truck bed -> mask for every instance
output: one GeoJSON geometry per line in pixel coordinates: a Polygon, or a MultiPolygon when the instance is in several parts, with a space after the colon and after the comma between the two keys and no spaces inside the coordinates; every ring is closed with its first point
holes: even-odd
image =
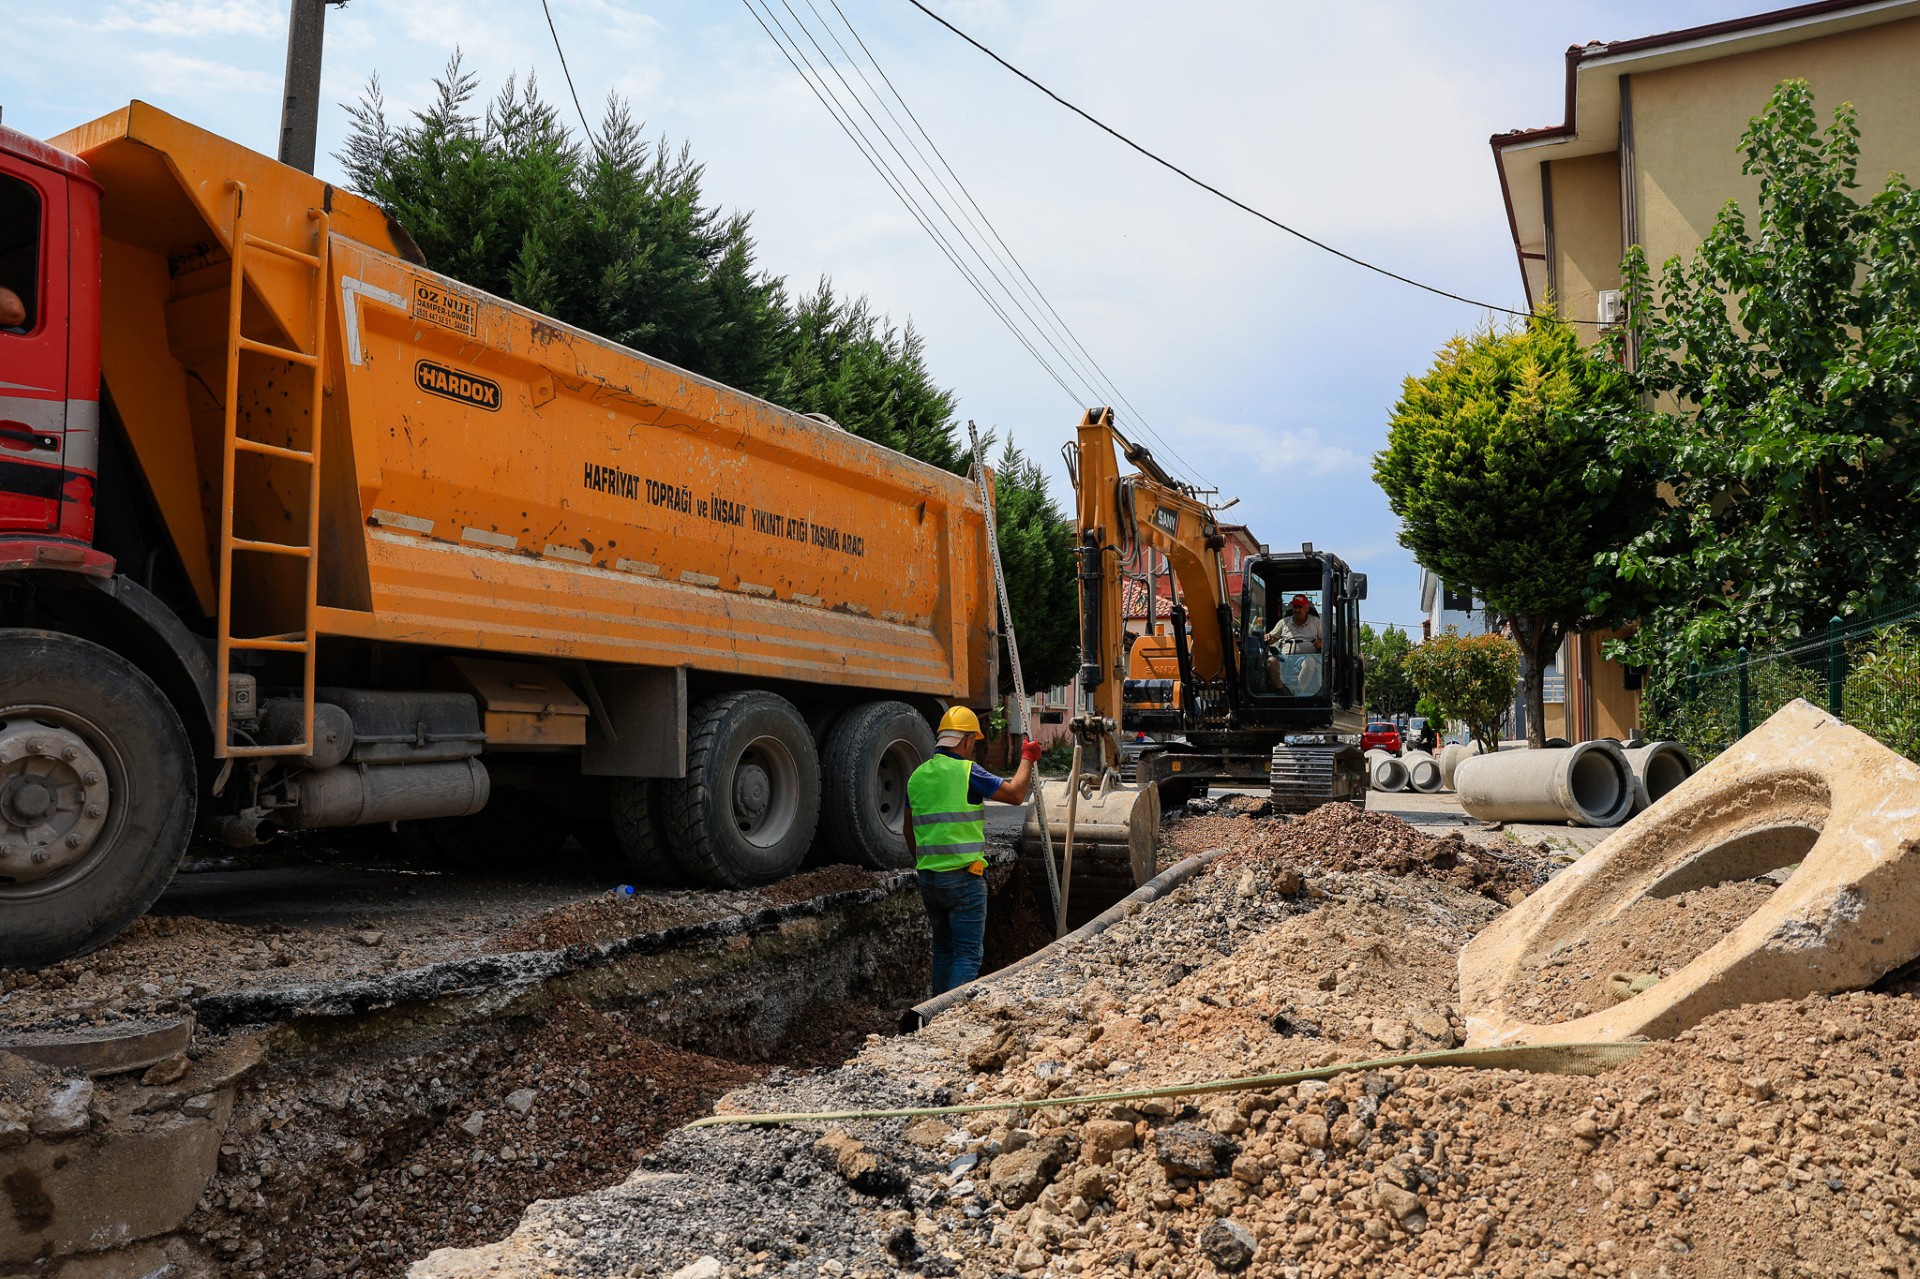
{"type": "MultiPolygon", "coordinates": [[[[410,242],[371,204],[138,102],[54,141],[84,158],[103,187],[103,373],[117,413],[204,612],[212,613],[221,484],[219,461],[233,209],[243,183],[251,233],[312,254],[326,235],[326,277],[290,261],[250,265],[240,330],[257,341],[312,350],[315,286],[326,289],[321,355],[325,410],[317,437],[294,382],[305,373],[268,356],[243,360],[239,395],[246,434],[293,450],[323,444],[319,634],[895,690],[982,704],[991,698],[991,594],[979,498],[967,480],[466,286],[405,258],[410,242]]],[[[303,541],[307,480],[294,464],[249,457],[233,482],[235,528],[260,541],[303,541]]],[[[297,576],[262,556],[240,557],[234,610],[258,635],[298,629],[297,576]]]]}

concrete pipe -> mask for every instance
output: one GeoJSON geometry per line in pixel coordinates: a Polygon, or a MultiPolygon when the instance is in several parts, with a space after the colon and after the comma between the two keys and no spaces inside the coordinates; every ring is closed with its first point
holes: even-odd
{"type": "Polygon", "coordinates": [[[1469,1045],[1614,1041],[1636,1037],[1669,1038],[1727,1008],[1865,988],[1920,955],[1920,841],[1913,836],[1920,807],[1920,767],[1806,702],[1796,699],[1469,941],[1459,956],[1460,1003],[1469,1045]],[[1717,936],[1703,937],[1697,954],[1651,987],[1596,1012],[1577,1004],[1574,990],[1543,997],[1542,966],[1577,946],[1612,947],[1632,929],[1635,905],[1798,864],[1752,913],[1717,936]]]}
{"type": "Polygon", "coordinates": [[[1633,778],[1620,745],[1609,741],[1589,741],[1569,748],[1505,752],[1469,758],[1456,768],[1455,781],[1463,809],[1469,815],[1484,820],[1510,822],[1562,822],[1595,827],[1615,826],[1632,814],[1635,794],[1633,778]]]}
{"type": "Polygon", "coordinates": [[[1450,743],[1443,747],[1438,757],[1441,774],[1441,788],[1447,790],[1455,790],[1455,773],[1460,763],[1478,754],[1480,750],[1479,746],[1457,743],[1450,743]]]}
{"type": "Polygon", "coordinates": [[[1371,788],[1375,790],[1394,792],[1406,789],[1408,782],[1408,771],[1399,758],[1383,750],[1376,749],[1366,752],[1366,758],[1371,788]]]}
{"type": "Polygon", "coordinates": [[[1625,748],[1624,753],[1634,778],[1636,794],[1635,812],[1644,809],[1678,786],[1692,775],[1695,766],[1690,756],[1678,742],[1658,741],[1635,747],[1625,748]]]}
{"type": "Polygon", "coordinates": [[[1421,751],[1406,751],[1400,761],[1408,775],[1408,785],[1414,790],[1421,793],[1434,793],[1442,789],[1442,777],[1439,764],[1429,753],[1421,751]]]}

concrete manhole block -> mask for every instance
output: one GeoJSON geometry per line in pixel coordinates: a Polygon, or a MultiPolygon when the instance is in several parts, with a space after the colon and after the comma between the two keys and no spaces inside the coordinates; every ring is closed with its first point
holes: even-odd
{"type": "Polygon", "coordinates": [[[68,1030],[0,1033],[0,1050],[58,1068],[79,1070],[91,1076],[102,1076],[142,1069],[187,1051],[196,1023],[190,1018],[134,1021],[68,1030]]]}
{"type": "Polygon", "coordinates": [[[1795,700],[1470,941],[1459,957],[1461,996],[1469,1046],[1671,1037],[1717,1011],[1746,1004],[1861,988],[1920,954],[1920,767],[1805,702],[1795,700]],[[1516,1010],[1538,991],[1539,965],[1564,948],[1606,935],[1638,902],[1756,876],[1797,864],[1797,868],[1760,908],[1670,976],[1609,1009],[1550,1024],[1528,1023],[1516,1010]]]}

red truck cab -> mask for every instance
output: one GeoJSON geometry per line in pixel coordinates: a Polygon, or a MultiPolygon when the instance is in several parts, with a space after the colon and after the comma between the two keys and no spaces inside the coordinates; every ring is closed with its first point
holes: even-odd
{"type": "Polygon", "coordinates": [[[112,559],[93,550],[100,394],[100,190],[82,160],[9,128],[0,127],[0,286],[18,297],[26,313],[23,323],[0,328],[0,567],[34,565],[110,574],[112,559]]]}

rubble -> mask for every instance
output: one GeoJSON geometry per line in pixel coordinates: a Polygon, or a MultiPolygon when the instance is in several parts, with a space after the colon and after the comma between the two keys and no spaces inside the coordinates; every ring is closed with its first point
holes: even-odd
{"type": "MultiPolygon", "coordinates": [[[[901,1197],[859,1194],[813,1151],[822,1125],[678,1131],[621,1186],[538,1207],[501,1243],[418,1261],[412,1279],[663,1274],[710,1256],[725,1275],[1192,1276],[1242,1272],[1281,1276],[1384,1275],[1807,1277],[1920,1274],[1920,1000],[1901,986],[1726,1010],[1599,1078],[1415,1067],[1360,1072],[1273,1090],[837,1125],[869,1152],[893,1158],[910,1179],[901,1197]]],[[[1012,974],[911,1037],[873,1040],[843,1068],[751,1086],[722,1100],[722,1113],[1051,1099],[1364,1059],[1403,1037],[1410,1051],[1458,1042],[1462,1029],[1453,958],[1501,913],[1499,903],[1444,876],[1323,869],[1289,846],[1280,857],[1305,883],[1295,898],[1274,892],[1275,862],[1251,855],[1215,870],[1094,938],[1059,963],[1012,974]]],[[[1176,842],[1207,837],[1192,818],[1172,829],[1176,842]]]]}
{"type": "Polygon", "coordinates": [[[1472,889],[1508,905],[1545,883],[1551,851],[1543,846],[1502,849],[1468,845],[1457,832],[1433,839],[1390,815],[1359,810],[1345,804],[1327,804],[1295,820],[1266,814],[1264,801],[1235,796],[1222,801],[1211,816],[1183,821],[1174,829],[1181,848],[1224,847],[1230,851],[1214,865],[1214,873],[1225,874],[1252,865],[1286,868],[1290,871],[1374,871],[1389,875],[1420,875],[1472,889]]]}

